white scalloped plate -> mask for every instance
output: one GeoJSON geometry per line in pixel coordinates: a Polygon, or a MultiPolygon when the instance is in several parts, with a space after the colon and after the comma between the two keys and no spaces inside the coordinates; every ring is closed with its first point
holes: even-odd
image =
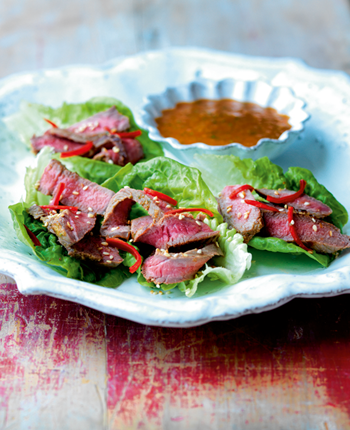
{"type": "MultiPolygon", "coordinates": [[[[117,59],[99,67],[79,66],[14,75],[0,81],[0,118],[16,112],[21,99],[59,107],[62,102],[82,102],[93,96],[114,96],[129,105],[139,119],[137,112],[146,96],[163,92],[168,86],[178,86],[200,77],[217,80],[231,77],[244,80],[265,79],[277,86],[290,86],[298,97],[306,101],[311,118],[306,124],[304,132],[285,153],[274,161],[285,169],[296,165],[310,169],[315,176],[350,210],[350,179],[348,174],[350,157],[350,79],[345,73],[317,70],[306,66],[299,60],[249,57],[193,48],[182,48],[143,53],[126,59],[117,59]]],[[[33,157],[26,148],[6,132],[0,121],[0,144],[1,150],[0,175],[0,271],[15,278],[19,289],[24,294],[45,294],[80,303],[104,312],[147,324],[178,327],[190,327],[214,320],[224,320],[251,313],[264,311],[277,307],[295,297],[316,297],[331,296],[350,292],[350,254],[346,251],[325,270],[307,257],[296,257],[253,250],[253,266],[242,281],[235,285],[200,292],[190,299],[175,291],[168,295],[152,295],[132,278],[114,290],[65,278],[38,262],[29,249],[18,241],[13,230],[7,206],[18,201],[23,193],[24,167],[33,161],[33,157]]],[[[344,232],[350,234],[348,225],[344,232]]]]}

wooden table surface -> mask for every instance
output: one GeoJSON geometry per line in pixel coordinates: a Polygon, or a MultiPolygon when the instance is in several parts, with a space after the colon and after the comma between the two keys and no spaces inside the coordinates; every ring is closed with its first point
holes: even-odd
{"type": "MultiPolygon", "coordinates": [[[[233,429],[340,430],[350,428],[350,295],[320,299],[297,299],[275,310],[224,322],[214,322],[194,329],[174,329],[145,326],[98,312],[80,305],[44,296],[22,296],[12,280],[0,274],[0,429],[84,430],[233,429]]],[[[115,57],[168,46],[201,46],[245,54],[299,57],[315,67],[338,69],[350,72],[350,4],[344,0],[147,0],[120,1],[16,0],[0,2],[0,77],[16,72],[80,63],[97,64],[115,57]]]]}

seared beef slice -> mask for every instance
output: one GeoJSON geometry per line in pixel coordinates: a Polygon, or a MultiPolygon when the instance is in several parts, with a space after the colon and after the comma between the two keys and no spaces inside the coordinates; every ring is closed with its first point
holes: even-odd
{"type": "MultiPolygon", "coordinates": [[[[305,211],[314,217],[321,218],[328,216],[332,213],[332,209],[327,205],[316,199],[307,195],[308,194],[304,194],[291,202],[288,202],[288,206],[291,206],[295,209],[299,211],[305,211]]],[[[295,193],[295,191],[284,189],[280,190],[258,189],[256,191],[264,196],[271,196],[277,198],[281,198],[295,193]]]]}
{"type": "Polygon", "coordinates": [[[250,239],[262,229],[263,225],[262,215],[260,209],[245,203],[243,199],[255,200],[252,194],[249,190],[243,191],[231,199],[230,197],[231,193],[242,185],[235,185],[233,186],[227,186],[222,190],[218,199],[218,208],[229,228],[233,228],[244,237],[244,243],[248,243],[250,239]]]}
{"type": "Polygon", "coordinates": [[[132,221],[131,229],[134,242],[146,243],[160,249],[165,249],[187,245],[191,243],[208,243],[214,241],[220,233],[213,230],[201,220],[195,219],[189,214],[166,214],[157,222],[153,222],[151,217],[142,217],[132,221]]]}
{"type": "Polygon", "coordinates": [[[38,190],[39,191],[46,195],[54,195],[59,183],[64,183],[65,187],[60,201],[63,205],[76,206],[81,210],[85,212],[90,211],[97,214],[103,214],[115,193],[108,189],[86,179],[82,178],[77,174],[68,170],[57,160],[51,160],[49,164],[45,169],[39,183],[38,190]]]}
{"type": "Polygon", "coordinates": [[[184,253],[169,253],[166,251],[157,249],[154,255],[147,258],[144,262],[142,268],[142,274],[148,282],[153,282],[156,284],[168,284],[177,283],[193,279],[198,270],[209,260],[216,255],[222,255],[222,251],[216,246],[212,244],[201,249],[188,251],[184,253]]]}
{"type": "MultiPolygon", "coordinates": [[[[322,253],[333,253],[350,247],[350,237],[345,235],[341,234],[339,229],[332,224],[326,222],[306,215],[298,214],[294,214],[293,218],[296,232],[302,242],[310,248],[322,253]]],[[[286,212],[275,213],[269,212],[264,212],[265,231],[268,236],[279,238],[284,240],[287,242],[293,242],[293,238],[289,230],[288,217],[286,212]]]]}

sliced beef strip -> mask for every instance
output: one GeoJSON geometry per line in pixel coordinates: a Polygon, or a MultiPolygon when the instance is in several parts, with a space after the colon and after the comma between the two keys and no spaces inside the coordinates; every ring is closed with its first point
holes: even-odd
{"type": "Polygon", "coordinates": [[[234,185],[232,186],[226,186],[221,192],[218,199],[218,208],[229,228],[233,228],[244,237],[244,243],[248,243],[253,237],[256,234],[260,231],[263,226],[262,214],[259,208],[249,205],[244,202],[244,199],[255,200],[255,198],[249,190],[244,191],[235,196],[231,199],[230,197],[231,193],[242,185],[234,185]]]}
{"type": "Polygon", "coordinates": [[[214,241],[219,236],[219,232],[213,230],[206,224],[202,221],[196,219],[190,214],[165,214],[159,221],[155,221],[150,217],[143,217],[137,220],[133,220],[131,224],[131,231],[134,242],[140,242],[148,244],[160,249],[166,249],[185,246],[191,244],[203,245],[214,241]],[[147,225],[150,220],[152,222],[147,225]]]}
{"type": "Polygon", "coordinates": [[[112,107],[104,111],[99,112],[79,122],[74,124],[67,129],[71,131],[77,133],[98,133],[105,132],[106,128],[117,131],[121,132],[126,130],[130,128],[130,123],[128,117],[119,113],[115,106],[112,107]]]}
{"type": "Polygon", "coordinates": [[[129,213],[132,206],[135,202],[140,204],[153,218],[158,220],[163,216],[163,212],[158,205],[154,202],[152,198],[146,195],[143,191],[125,187],[117,192],[111,200],[108,205],[101,228],[101,235],[106,237],[107,232],[111,232],[113,227],[116,232],[116,236],[108,236],[111,237],[119,237],[117,234],[118,230],[116,227],[124,226],[128,224],[129,213]]]}
{"type": "Polygon", "coordinates": [[[87,235],[80,241],[72,246],[67,248],[68,252],[70,256],[84,260],[90,260],[98,264],[109,268],[113,268],[118,266],[123,260],[120,256],[117,248],[109,246],[103,237],[87,235]]]}
{"type": "Polygon", "coordinates": [[[77,174],[68,170],[57,160],[51,160],[48,166],[46,167],[38,185],[37,190],[46,195],[54,195],[59,183],[64,183],[65,187],[60,201],[63,205],[74,206],[85,212],[90,211],[97,214],[104,214],[105,211],[110,201],[115,194],[114,192],[95,183],[81,177],[77,174]]]}
{"type": "Polygon", "coordinates": [[[109,149],[101,148],[103,149],[92,158],[95,160],[97,160],[121,166],[125,166],[127,164],[126,159],[120,152],[120,150],[116,151],[117,147],[112,148],[114,149],[109,149]]]}
{"type": "Polygon", "coordinates": [[[92,133],[79,133],[66,129],[57,128],[53,127],[46,132],[47,135],[51,135],[53,137],[64,139],[72,142],[79,143],[80,146],[90,141],[94,143],[100,139],[102,139],[108,136],[108,131],[92,133]]]}
{"type": "Polygon", "coordinates": [[[50,211],[43,209],[38,205],[34,204],[36,205],[32,205],[27,211],[34,219],[40,219],[40,220],[44,218],[50,214],[50,211]]]}
{"type": "MultiPolygon", "coordinates": [[[[333,225],[317,218],[302,214],[294,214],[293,219],[296,232],[303,243],[308,247],[322,253],[333,253],[346,248],[350,248],[350,237],[346,235],[341,234],[339,229],[333,225]]],[[[293,238],[289,230],[288,217],[287,212],[274,213],[270,212],[264,212],[264,219],[265,227],[263,231],[268,236],[279,238],[289,242],[293,242],[293,238]]]]}
{"type": "Polygon", "coordinates": [[[65,209],[59,213],[42,218],[44,224],[50,232],[56,235],[60,243],[66,248],[71,246],[78,242],[88,233],[93,229],[97,218],[93,215],[89,215],[78,211],[79,213],[65,209]]]}
{"type": "Polygon", "coordinates": [[[122,142],[124,146],[125,150],[127,154],[127,159],[129,163],[135,164],[144,157],[144,152],[141,144],[140,143],[137,139],[129,138],[122,138],[122,142]]]}
{"type": "MultiPolygon", "coordinates": [[[[328,206],[322,202],[304,193],[303,195],[291,202],[288,202],[288,205],[299,211],[305,211],[314,217],[321,218],[328,216],[332,213],[332,209],[328,206]]],[[[295,193],[295,191],[284,189],[275,190],[265,189],[257,189],[256,191],[260,194],[264,196],[271,196],[277,198],[281,198],[295,193]]]]}
{"type": "Polygon", "coordinates": [[[213,257],[218,255],[222,255],[221,249],[212,244],[200,249],[196,249],[188,251],[184,253],[170,253],[157,249],[153,255],[145,259],[142,268],[142,274],[148,282],[153,282],[156,284],[172,284],[193,279],[200,268],[213,257]]]}
{"type": "Polygon", "coordinates": [[[33,152],[36,154],[45,146],[51,146],[54,150],[54,151],[59,153],[63,152],[72,151],[81,148],[81,143],[74,142],[70,140],[63,138],[57,137],[46,133],[43,135],[38,137],[34,136],[31,139],[31,144],[33,152]]]}

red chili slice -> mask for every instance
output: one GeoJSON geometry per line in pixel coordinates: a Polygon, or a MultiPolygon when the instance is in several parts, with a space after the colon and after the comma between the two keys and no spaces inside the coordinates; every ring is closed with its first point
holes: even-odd
{"type": "Polygon", "coordinates": [[[300,247],[308,252],[312,254],[314,252],[313,251],[305,246],[300,239],[297,233],[294,225],[293,216],[293,207],[289,206],[288,209],[288,224],[290,232],[294,240],[297,244],[300,247]]]}
{"type": "Polygon", "coordinates": [[[251,200],[246,199],[245,202],[246,203],[253,206],[263,209],[268,210],[274,212],[280,212],[279,209],[275,208],[264,203],[259,201],[251,200]]]}
{"type": "Polygon", "coordinates": [[[62,158],[66,158],[74,156],[83,155],[86,153],[88,153],[93,147],[93,142],[91,141],[89,141],[85,143],[87,144],[82,145],[80,148],[70,151],[64,152],[61,153],[60,157],[62,158]]]}
{"type": "Polygon", "coordinates": [[[39,206],[43,209],[54,210],[63,210],[67,209],[73,211],[78,211],[78,207],[71,206],[51,205],[43,205],[39,206]]]}
{"type": "Polygon", "coordinates": [[[299,197],[303,194],[307,183],[306,182],[305,180],[301,179],[300,182],[300,190],[295,193],[284,197],[276,198],[271,196],[267,196],[267,201],[278,204],[283,204],[288,203],[293,201],[299,197]]]}
{"type": "Polygon", "coordinates": [[[254,189],[255,188],[247,184],[238,188],[234,191],[233,191],[229,197],[231,199],[241,192],[247,190],[253,191],[254,189]]]}
{"type": "Polygon", "coordinates": [[[167,195],[162,193],[145,187],[143,191],[145,192],[145,194],[155,197],[156,197],[169,203],[174,206],[176,206],[178,202],[167,195]]]}
{"type": "Polygon", "coordinates": [[[57,128],[58,128],[58,127],[55,123],[48,119],[44,118],[43,117],[44,121],[45,121],[51,125],[52,127],[57,128]]]}
{"type": "Polygon", "coordinates": [[[39,240],[31,230],[25,225],[24,226],[30,238],[35,246],[41,246],[41,244],[39,240]]]}
{"type": "Polygon", "coordinates": [[[129,269],[130,273],[133,273],[138,269],[142,262],[142,258],[138,251],[132,246],[129,244],[119,239],[115,238],[107,238],[106,241],[109,245],[115,246],[117,248],[127,252],[131,254],[136,258],[136,262],[129,269]]]}
{"type": "Polygon", "coordinates": [[[113,134],[117,135],[122,138],[122,137],[127,138],[132,138],[140,136],[142,133],[142,131],[140,130],[135,131],[131,132],[120,132],[112,130],[108,127],[104,127],[106,131],[107,131],[111,134],[113,134]]]}
{"type": "Polygon", "coordinates": [[[210,210],[203,208],[178,208],[180,209],[175,209],[167,212],[167,214],[173,214],[187,212],[201,212],[205,213],[210,216],[213,217],[214,215],[210,210]]]}
{"type": "Polygon", "coordinates": [[[65,186],[65,184],[61,182],[58,186],[57,191],[54,196],[50,202],[50,205],[58,205],[62,194],[64,190],[65,186]]]}

